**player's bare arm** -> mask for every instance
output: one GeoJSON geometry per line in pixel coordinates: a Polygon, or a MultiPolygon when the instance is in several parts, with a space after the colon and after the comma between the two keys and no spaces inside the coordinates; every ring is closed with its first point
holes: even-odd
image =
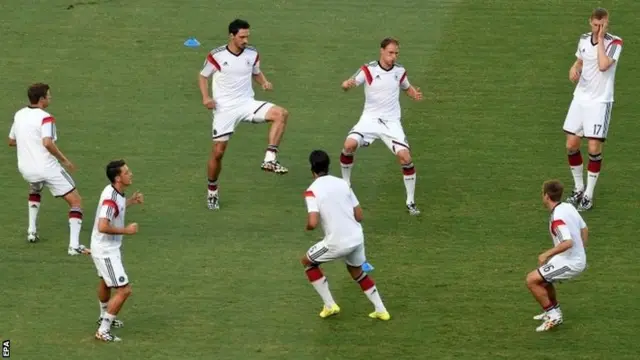
{"type": "Polygon", "coordinates": [[[263,72],[258,73],[260,74],[253,74],[252,76],[255,81],[260,84],[263,90],[271,90],[273,89],[273,85],[266,78],[266,77],[263,72]]]}
{"type": "Polygon", "coordinates": [[[139,204],[143,204],[144,200],[144,198],[143,194],[138,191],[136,191],[126,202],[126,206],[128,207],[132,205],[139,204]]]}
{"type": "Polygon", "coordinates": [[[421,90],[420,92],[420,88],[417,88],[413,86],[410,86],[405,92],[412,99],[417,101],[422,100],[423,96],[421,90]]]}
{"type": "Polygon", "coordinates": [[[209,94],[209,92],[208,77],[206,77],[198,73],[198,77],[199,87],[202,97],[202,102],[203,104],[206,108],[211,110],[215,108],[215,104],[212,98],[209,94]]]}
{"type": "Polygon", "coordinates": [[[112,226],[110,221],[106,218],[100,218],[98,225],[98,231],[105,234],[120,235],[132,235],[138,233],[138,223],[132,223],[123,228],[116,227],[112,226]]]}
{"type": "Polygon", "coordinates": [[[361,207],[360,206],[356,206],[355,208],[354,206],[354,217],[356,221],[361,222],[363,219],[363,212],[361,207]]]}
{"type": "Polygon", "coordinates": [[[8,138],[8,146],[11,147],[15,147],[16,145],[16,140],[11,138],[8,138]]]}
{"type": "Polygon", "coordinates": [[[606,50],[604,44],[604,38],[608,29],[608,22],[603,22],[605,23],[599,26],[598,35],[598,46],[597,44],[598,52],[598,60],[599,70],[603,72],[608,70],[615,62],[615,60],[611,58],[606,54],[606,50]]]}
{"type": "Polygon", "coordinates": [[[75,165],[69,161],[57,146],[51,137],[45,137],[42,141],[45,148],[65,167],[68,171],[73,172],[75,171],[75,165]]]}
{"type": "Polygon", "coordinates": [[[549,258],[561,253],[565,252],[573,246],[573,240],[569,239],[563,241],[559,244],[543,253],[538,257],[538,261],[539,265],[546,264],[549,258]]]}
{"type": "Polygon", "coordinates": [[[583,64],[583,63],[582,59],[577,59],[574,63],[570,68],[569,73],[569,78],[571,82],[576,83],[579,79],[581,75],[583,64]]]}
{"type": "Polygon", "coordinates": [[[354,78],[350,78],[342,82],[341,86],[344,91],[348,91],[348,90],[357,86],[356,80],[354,78]]]}
{"type": "Polygon", "coordinates": [[[307,221],[306,230],[313,230],[318,226],[319,222],[320,214],[317,212],[309,212],[308,214],[307,221]]]}
{"type": "Polygon", "coordinates": [[[583,246],[586,248],[588,245],[588,227],[585,227],[581,229],[581,235],[583,243],[583,246]]]}

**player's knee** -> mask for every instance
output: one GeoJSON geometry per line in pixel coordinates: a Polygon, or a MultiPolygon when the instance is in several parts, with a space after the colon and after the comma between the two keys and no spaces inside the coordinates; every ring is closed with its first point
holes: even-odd
{"type": "Polygon", "coordinates": [[[345,140],[343,147],[344,151],[348,153],[354,153],[357,149],[359,144],[357,140],[349,137],[345,140]]]}
{"type": "Polygon", "coordinates": [[[300,262],[302,266],[306,268],[312,266],[313,266],[313,264],[308,258],[306,254],[305,255],[301,257],[300,262]]]}
{"type": "Polygon", "coordinates": [[[404,164],[408,164],[412,163],[412,158],[409,150],[407,149],[403,149],[399,151],[398,151],[396,155],[400,163],[404,165],[404,164]]]}
{"type": "Polygon", "coordinates": [[[525,282],[527,287],[530,288],[539,284],[540,282],[539,276],[537,272],[535,271],[528,273],[525,280],[525,282]]]}
{"type": "Polygon", "coordinates": [[[212,152],[212,159],[218,161],[222,160],[223,157],[226,149],[226,146],[225,145],[220,143],[216,143],[212,152]]]}
{"type": "Polygon", "coordinates": [[[289,116],[289,112],[288,110],[284,108],[280,108],[280,115],[282,123],[287,121],[289,116]]]}
{"type": "Polygon", "coordinates": [[[589,154],[597,154],[601,153],[602,149],[602,142],[599,140],[594,139],[590,139],[588,143],[588,150],[589,154]]]}
{"type": "Polygon", "coordinates": [[[82,198],[76,189],[66,196],[66,199],[68,203],[71,208],[81,208],[82,206],[82,198]]]}
{"type": "Polygon", "coordinates": [[[566,150],[569,152],[574,152],[580,149],[580,138],[576,136],[569,136],[568,138],[567,136],[566,146],[566,150]]]}

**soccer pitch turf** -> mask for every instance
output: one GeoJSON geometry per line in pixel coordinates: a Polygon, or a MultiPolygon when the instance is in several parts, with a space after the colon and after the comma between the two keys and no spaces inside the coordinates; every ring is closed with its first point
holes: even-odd
{"type": "Polygon", "coordinates": [[[145,205],[127,212],[127,220],[140,223],[140,233],[124,239],[123,258],[134,289],[120,316],[127,327],[113,331],[124,340],[114,345],[93,340],[98,312],[95,268],[89,257],[68,257],[67,205],[45,191],[39,220],[40,244],[26,243],[27,187],[16,169],[15,149],[0,151],[0,182],[5,193],[0,236],[0,340],[11,340],[12,359],[544,359],[636,359],[640,350],[638,251],[635,235],[640,191],[635,185],[640,169],[632,154],[640,153],[637,131],[639,58],[631,36],[640,8],[638,1],[620,0],[601,4],[611,11],[611,32],[625,39],[616,81],[616,99],[593,211],[584,214],[590,229],[587,270],[580,278],[557,287],[566,322],[551,333],[536,334],[534,316],[540,310],[524,285],[524,275],[536,266],[537,254],[552,245],[547,229],[548,215],[540,201],[541,182],[553,177],[572,185],[561,128],[574,88],[567,78],[580,34],[589,31],[587,20],[594,4],[581,1],[431,0],[392,2],[255,0],[218,3],[199,0],[109,0],[71,4],[72,0],[27,1],[3,0],[0,20],[2,39],[0,102],[7,134],[15,111],[26,103],[26,86],[39,80],[52,85],[53,101],[49,111],[57,118],[59,146],[79,168],[73,175],[84,202],[83,244],[88,245],[99,193],[106,183],[104,167],[110,159],[125,158],[134,173],[134,187],[145,193],[145,205]],[[303,231],[306,213],[302,193],[312,181],[306,155],[317,147],[332,155],[332,173],[339,175],[338,155],[345,137],[362,112],[362,88],[343,94],[339,84],[362,64],[377,59],[379,40],[394,35],[401,41],[399,62],[407,68],[411,82],[422,89],[427,100],[417,103],[402,96],[403,120],[417,170],[417,202],[423,214],[416,218],[406,215],[401,168],[380,141],[357,153],[352,182],[363,207],[367,254],[375,269],[372,274],[393,319],[385,323],[367,318],[372,306],[339,262],[323,267],[342,314],[324,321],[317,316],[323,304],[308,282],[298,259],[322,234],[303,231]],[[221,212],[206,210],[206,163],[210,147],[211,115],[201,104],[196,78],[208,50],[226,43],[226,25],[237,16],[251,22],[251,42],[259,49],[262,69],[275,87],[272,93],[256,89],[256,97],[287,107],[291,114],[279,157],[290,173],[281,177],[260,171],[267,135],[266,125],[241,125],[231,140],[220,180],[221,212]],[[184,48],[183,41],[194,35],[203,45],[196,49],[184,48]]]}

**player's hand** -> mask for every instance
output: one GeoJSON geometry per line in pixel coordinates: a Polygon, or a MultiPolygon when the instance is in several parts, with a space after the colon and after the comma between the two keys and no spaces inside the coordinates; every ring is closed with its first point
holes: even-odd
{"type": "Polygon", "coordinates": [[[344,81],[341,86],[344,91],[348,91],[347,90],[356,86],[356,82],[355,79],[351,78],[349,79],[344,81]]]}
{"type": "Polygon", "coordinates": [[[62,165],[71,173],[75,172],[76,168],[74,164],[68,160],[62,163],[62,165]]]}
{"type": "Polygon", "coordinates": [[[540,255],[539,254],[538,261],[538,265],[541,266],[547,263],[548,259],[548,256],[544,253],[540,255]]]}
{"type": "Polygon", "coordinates": [[[142,193],[136,190],[130,199],[131,203],[134,204],[143,204],[144,200],[144,197],[142,193]]]}
{"type": "Polygon", "coordinates": [[[132,223],[128,225],[127,225],[125,229],[126,233],[130,235],[135,234],[138,232],[138,224],[136,223],[132,223]]]}
{"type": "Polygon", "coordinates": [[[419,101],[423,99],[423,96],[420,90],[420,88],[413,88],[412,92],[410,94],[413,99],[417,101],[419,101]]]}
{"type": "Polygon", "coordinates": [[[216,109],[215,108],[215,103],[213,99],[209,97],[205,97],[207,98],[203,98],[202,102],[205,107],[210,110],[216,109]]]}
{"type": "Polygon", "coordinates": [[[578,71],[576,67],[572,66],[570,69],[569,74],[569,78],[571,82],[576,83],[579,79],[581,75],[579,71],[578,71]]]}
{"type": "Polygon", "coordinates": [[[273,85],[269,81],[265,81],[262,85],[262,89],[266,91],[269,91],[273,89],[273,85]]]}
{"type": "Polygon", "coordinates": [[[605,21],[603,24],[598,27],[598,38],[599,42],[604,40],[604,37],[608,29],[608,22],[605,21]]]}

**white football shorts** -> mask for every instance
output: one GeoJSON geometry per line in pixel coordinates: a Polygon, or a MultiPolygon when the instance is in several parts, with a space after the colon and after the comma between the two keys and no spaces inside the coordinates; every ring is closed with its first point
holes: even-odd
{"type": "Polygon", "coordinates": [[[545,281],[549,283],[565,280],[570,280],[578,276],[585,270],[586,266],[583,264],[577,264],[577,263],[568,261],[562,257],[554,256],[547,263],[539,267],[538,271],[545,281]]]}
{"type": "Polygon", "coordinates": [[[121,256],[116,254],[108,257],[96,257],[92,256],[99,277],[103,279],[107,286],[111,288],[116,287],[121,287],[129,284],[129,279],[125,271],[122,263],[121,256]]]}
{"type": "Polygon", "coordinates": [[[329,246],[324,239],[311,246],[306,254],[308,259],[313,263],[320,264],[340,259],[344,259],[346,264],[355,267],[361,266],[365,263],[366,259],[364,243],[348,247],[340,248],[333,246],[329,246]]]}
{"type": "Polygon", "coordinates": [[[275,105],[266,101],[251,100],[236,107],[221,111],[213,110],[212,137],[213,141],[228,141],[235,130],[239,123],[243,122],[256,123],[264,123],[266,120],[266,113],[275,105]]]}
{"type": "Polygon", "coordinates": [[[358,143],[358,147],[365,147],[371,145],[375,140],[380,139],[388,148],[394,154],[403,149],[410,150],[409,144],[401,123],[398,121],[389,121],[368,116],[363,115],[355,126],[349,131],[347,138],[355,139],[358,143]]]}
{"type": "Polygon", "coordinates": [[[49,169],[45,169],[42,173],[23,172],[21,171],[23,177],[29,184],[31,193],[40,193],[44,186],[46,186],[54,197],[62,197],[72,192],[76,188],[75,183],[71,176],[67,173],[65,169],[60,166],[60,167],[49,169]]]}
{"type": "Polygon", "coordinates": [[[588,138],[606,140],[609,128],[613,103],[611,102],[586,102],[573,100],[570,105],[563,127],[564,132],[588,138]]]}

